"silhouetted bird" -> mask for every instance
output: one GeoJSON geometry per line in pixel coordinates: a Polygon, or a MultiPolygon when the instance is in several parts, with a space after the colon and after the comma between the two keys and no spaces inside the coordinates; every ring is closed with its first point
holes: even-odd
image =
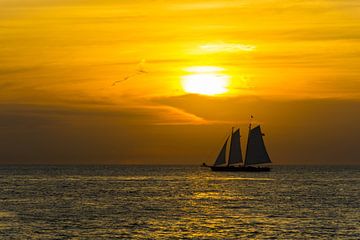
{"type": "Polygon", "coordinates": [[[126,76],[121,80],[114,81],[112,85],[113,86],[114,86],[119,83],[121,83],[128,80],[129,79],[138,75],[143,74],[147,74],[148,72],[143,69],[144,67],[145,59],[142,59],[138,65],[138,68],[134,74],[129,74],[131,75],[126,76]]]}

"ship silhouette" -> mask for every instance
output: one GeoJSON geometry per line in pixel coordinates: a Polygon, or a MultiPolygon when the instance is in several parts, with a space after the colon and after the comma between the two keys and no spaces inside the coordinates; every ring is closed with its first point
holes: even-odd
{"type": "Polygon", "coordinates": [[[253,128],[250,122],[249,127],[248,137],[245,156],[245,160],[243,161],[241,148],[240,141],[240,129],[232,130],[231,134],[226,140],[219,153],[213,165],[210,166],[203,163],[203,166],[211,168],[212,171],[235,171],[258,172],[265,172],[270,171],[270,167],[268,165],[272,163],[268,154],[266,150],[263,138],[264,135],[261,131],[260,125],[253,128]],[[228,156],[228,160],[226,162],[226,156],[228,141],[231,135],[230,147],[228,156]]]}

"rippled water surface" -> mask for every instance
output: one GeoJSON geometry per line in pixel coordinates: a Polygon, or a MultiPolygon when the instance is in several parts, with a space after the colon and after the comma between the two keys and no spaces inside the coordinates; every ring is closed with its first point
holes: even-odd
{"type": "Polygon", "coordinates": [[[0,166],[0,239],[167,239],[171,238],[216,239],[360,239],[360,167],[274,167],[271,173],[215,173],[201,167],[127,166],[0,166]]]}

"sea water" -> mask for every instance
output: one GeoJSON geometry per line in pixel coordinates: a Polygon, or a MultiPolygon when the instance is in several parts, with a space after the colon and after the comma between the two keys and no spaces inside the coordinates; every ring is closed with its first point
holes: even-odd
{"type": "Polygon", "coordinates": [[[222,172],[212,172],[206,168],[185,166],[0,166],[0,239],[231,239],[360,239],[360,168],[352,166],[343,167],[339,166],[328,167],[322,166],[275,166],[270,173],[222,172]]]}

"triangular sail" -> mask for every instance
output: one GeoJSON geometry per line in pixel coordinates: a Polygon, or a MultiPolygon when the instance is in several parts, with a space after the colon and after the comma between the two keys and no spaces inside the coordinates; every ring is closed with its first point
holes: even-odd
{"type": "Polygon", "coordinates": [[[264,135],[262,133],[259,125],[249,131],[249,135],[248,139],[246,156],[244,165],[250,165],[267,163],[271,163],[271,161],[266,150],[262,136],[264,135]]]}
{"type": "Polygon", "coordinates": [[[242,156],[240,142],[240,133],[239,129],[232,133],[232,135],[230,147],[229,160],[228,165],[231,165],[240,163],[244,162],[242,160],[242,156]]]}
{"type": "Polygon", "coordinates": [[[221,165],[226,163],[226,150],[228,139],[229,138],[227,138],[217,158],[214,164],[214,166],[221,165]]]}

